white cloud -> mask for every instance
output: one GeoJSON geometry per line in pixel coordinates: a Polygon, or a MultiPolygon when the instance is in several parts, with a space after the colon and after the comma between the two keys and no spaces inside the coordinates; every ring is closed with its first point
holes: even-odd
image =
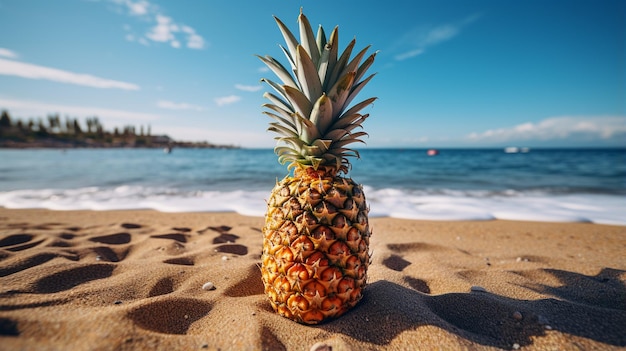
{"type": "MultiPolygon", "coordinates": [[[[129,0],[110,0],[126,9],[130,15],[142,17],[143,21],[140,23],[145,23],[145,20],[153,18],[156,23],[147,31],[145,35],[138,35],[131,33],[126,35],[126,40],[139,43],[147,46],[149,40],[162,43],[168,43],[175,48],[181,48],[184,42],[187,48],[194,49],[204,49],[207,45],[205,39],[197,33],[195,29],[187,25],[174,21],[171,17],[164,15],[160,8],[146,0],[139,0],[135,1],[129,0]]],[[[123,29],[127,32],[131,31],[130,25],[125,25],[123,29]]]]}
{"type": "Polygon", "coordinates": [[[161,100],[157,102],[157,107],[165,109],[176,110],[188,110],[201,111],[205,110],[205,108],[201,106],[185,103],[177,103],[165,100],[161,100]]]}
{"type": "Polygon", "coordinates": [[[253,86],[238,84],[237,85],[236,83],[235,88],[243,91],[254,92],[258,91],[262,89],[262,86],[253,86]]]}
{"type": "Polygon", "coordinates": [[[15,52],[5,48],[1,48],[0,46],[0,57],[4,57],[12,59],[14,59],[18,58],[18,56],[15,52]]]}
{"type": "Polygon", "coordinates": [[[126,5],[128,6],[131,13],[131,14],[136,15],[143,15],[147,14],[149,5],[148,1],[140,1],[134,2],[130,1],[126,1],[126,5]]]}
{"type": "Polygon", "coordinates": [[[111,0],[115,3],[126,7],[131,15],[140,16],[146,15],[149,11],[152,6],[148,1],[144,0],[133,1],[131,0],[111,0]]]}
{"type": "Polygon", "coordinates": [[[98,77],[87,74],[77,73],[36,65],[17,61],[6,60],[0,58],[0,75],[8,75],[31,79],[41,79],[64,83],[91,87],[96,88],[111,89],[134,90],[140,90],[139,86],[131,83],[113,80],[98,77]]]}
{"type": "Polygon", "coordinates": [[[268,67],[264,66],[263,66],[259,68],[258,71],[258,72],[263,73],[268,72],[271,70],[268,67]]]}
{"type": "Polygon", "coordinates": [[[236,95],[228,95],[230,96],[219,97],[215,99],[215,101],[218,106],[222,106],[232,104],[241,100],[241,97],[236,95]]]}
{"type": "Polygon", "coordinates": [[[187,47],[193,49],[201,49],[205,47],[205,42],[203,38],[199,35],[198,35],[194,29],[188,26],[184,25],[182,27],[182,31],[187,34],[187,47]]]}
{"type": "Polygon", "coordinates": [[[49,114],[59,113],[61,116],[82,117],[89,117],[98,116],[100,120],[121,123],[143,123],[160,119],[159,115],[98,107],[88,106],[81,106],[53,104],[35,101],[6,99],[0,98],[0,106],[10,111],[11,115],[22,118],[35,117],[43,117],[49,114]]]}
{"type": "Polygon", "coordinates": [[[626,117],[622,116],[562,116],[548,118],[536,123],[528,122],[511,127],[496,129],[492,129],[479,133],[470,133],[467,138],[471,141],[478,142],[508,142],[529,141],[536,140],[541,141],[571,139],[598,140],[606,140],[615,139],[621,136],[626,136],[626,117]]]}
{"type": "Polygon", "coordinates": [[[418,56],[424,53],[428,47],[434,46],[452,39],[461,33],[463,28],[480,18],[481,14],[474,14],[466,18],[459,22],[452,24],[445,24],[432,27],[418,27],[414,28],[408,32],[397,41],[394,46],[398,51],[401,47],[403,51],[394,56],[395,60],[401,61],[418,56]]]}
{"type": "Polygon", "coordinates": [[[418,48],[395,56],[395,59],[399,61],[402,61],[406,59],[421,55],[423,52],[424,54],[424,49],[420,48],[418,48]]]}
{"type": "Polygon", "coordinates": [[[164,42],[175,41],[174,33],[179,31],[178,25],[172,24],[171,17],[164,16],[157,14],[156,19],[157,23],[146,36],[150,39],[154,41],[160,42],[164,42]]]}

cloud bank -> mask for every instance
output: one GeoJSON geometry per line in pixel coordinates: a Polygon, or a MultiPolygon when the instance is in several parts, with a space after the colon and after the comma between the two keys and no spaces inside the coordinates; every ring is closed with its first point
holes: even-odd
{"type": "Polygon", "coordinates": [[[537,141],[541,142],[550,141],[585,141],[614,142],[620,144],[626,144],[626,116],[560,116],[558,117],[551,117],[535,123],[529,122],[510,127],[488,130],[478,133],[472,133],[467,136],[467,139],[473,142],[490,143],[499,143],[530,142],[537,141]]]}
{"type": "Polygon", "coordinates": [[[136,90],[141,89],[138,85],[126,82],[113,80],[102,78],[87,74],[77,73],[16,61],[4,59],[0,58],[0,75],[7,75],[30,79],[37,79],[48,80],[62,83],[80,85],[94,88],[109,89],[136,90]]]}

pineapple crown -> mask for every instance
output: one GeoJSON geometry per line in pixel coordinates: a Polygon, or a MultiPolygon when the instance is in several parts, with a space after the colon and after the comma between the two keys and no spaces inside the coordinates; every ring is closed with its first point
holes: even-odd
{"type": "Polygon", "coordinates": [[[298,19],[300,35],[300,43],[280,19],[274,17],[287,45],[287,49],[280,45],[289,62],[293,74],[278,61],[270,56],[257,56],[271,69],[282,82],[282,85],[268,79],[263,79],[278,95],[266,91],[263,96],[272,102],[262,105],[269,110],[262,112],[274,120],[267,130],[277,133],[277,145],[274,150],[281,164],[289,163],[288,169],[298,166],[312,167],[316,170],[321,167],[347,173],[350,166],[347,157],[359,157],[359,152],[346,146],[353,142],[364,142],[360,139],[368,134],[363,131],[356,131],[370,114],[359,114],[362,109],[375,101],[375,97],[369,98],[348,108],[352,101],[375,74],[362,79],[374,60],[376,52],[360,63],[370,46],[366,47],[350,59],[356,40],[350,42],[341,55],[338,55],[338,27],[335,27],[328,39],[320,24],[316,37],[308,20],[301,10],[298,19]]]}

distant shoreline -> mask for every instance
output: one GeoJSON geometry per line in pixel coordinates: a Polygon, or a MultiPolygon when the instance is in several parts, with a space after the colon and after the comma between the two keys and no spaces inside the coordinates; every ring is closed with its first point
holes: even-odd
{"type": "Polygon", "coordinates": [[[84,148],[162,148],[168,150],[175,148],[186,148],[235,149],[240,147],[232,145],[219,145],[210,143],[206,141],[198,142],[178,141],[174,140],[167,135],[152,135],[150,125],[137,128],[132,125],[127,125],[122,128],[115,127],[112,131],[106,130],[97,117],[87,118],[85,125],[75,118],[67,118],[63,121],[58,114],[47,116],[46,122],[42,118],[25,120],[19,119],[13,119],[5,109],[0,113],[0,148],[23,149],[38,149],[42,148],[55,149],[84,148]]]}
{"type": "Polygon", "coordinates": [[[54,139],[40,139],[28,141],[23,141],[7,140],[0,137],[0,149],[111,149],[115,148],[138,149],[166,149],[183,148],[206,149],[240,149],[240,147],[232,145],[218,145],[205,142],[196,142],[174,141],[163,143],[159,143],[139,144],[123,142],[105,142],[89,139],[81,141],[62,141],[54,139]]]}

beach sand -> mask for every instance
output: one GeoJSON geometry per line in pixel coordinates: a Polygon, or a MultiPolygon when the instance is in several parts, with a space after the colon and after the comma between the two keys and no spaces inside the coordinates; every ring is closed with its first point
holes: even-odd
{"type": "Polygon", "coordinates": [[[448,222],[371,218],[373,259],[363,300],[344,317],[316,326],[301,325],[274,314],[264,294],[259,269],[263,219],[230,213],[163,213],[152,211],[65,211],[0,209],[0,350],[309,350],[318,342],[337,350],[472,350],[497,349],[550,350],[603,350],[626,349],[626,227],[579,223],[552,223],[501,221],[448,222]],[[213,282],[215,290],[202,289],[206,282],[213,282]]]}

